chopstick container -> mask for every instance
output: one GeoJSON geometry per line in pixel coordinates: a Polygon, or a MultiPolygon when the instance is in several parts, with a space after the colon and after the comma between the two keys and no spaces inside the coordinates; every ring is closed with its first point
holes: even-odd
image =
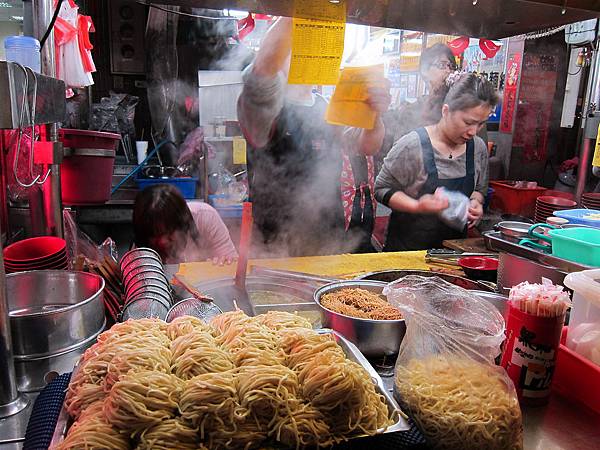
{"type": "Polygon", "coordinates": [[[528,405],[542,405],[547,403],[550,393],[550,389],[560,341],[560,337],[565,318],[565,314],[554,317],[543,317],[535,314],[522,311],[509,302],[509,308],[506,323],[506,340],[501,362],[515,386],[520,403],[528,405]]]}
{"type": "Polygon", "coordinates": [[[564,280],[565,285],[574,291],[572,309],[570,315],[569,329],[566,340],[566,347],[600,367],[600,281],[600,269],[569,273],[564,280]]]}

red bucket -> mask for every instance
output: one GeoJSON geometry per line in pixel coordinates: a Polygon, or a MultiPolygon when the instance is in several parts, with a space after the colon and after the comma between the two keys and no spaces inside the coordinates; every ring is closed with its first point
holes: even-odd
{"type": "Polygon", "coordinates": [[[4,258],[7,264],[18,265],[34,265],[46,262],[48,259],[52,260],[57,257],[66,250],[66,244],[65,240],[57,237],[49,236],[44,236],[26,239],[7,246],[4,250],[4,258]]]}
{"type": "Polygon", "coordinates": [[[116,150],[121,138],[119,134],[84,130],[60,129],[60,139],[65,149],[65,157],[61,169],[61,179],[62,199],[64,204],[71,205],[102,204],[109,200],[111,195],[112,179],[116,150]]]}

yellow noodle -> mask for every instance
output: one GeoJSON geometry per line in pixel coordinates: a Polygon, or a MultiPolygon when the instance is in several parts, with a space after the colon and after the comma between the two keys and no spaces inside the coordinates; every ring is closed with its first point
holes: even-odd
{"type": "Polygon", "coordinates": [[[233,369],[234,365],[229,354],[220,348],[214,345],[206,345],[208,346],[193,347],[184,352],[177,360],[173,362],[172,368],[172,372],[180,378],[184,380],[188,380],[198,375],[216,372],[224,372],[233,369]]]}
{"type": "Polygon", "coordinates": [[[332,334],[320,334],[312,330],[298,329],[294,329],[280,333],[280,340],[281,346],[287,357],[287,366],[292,369],[298,372],[307,364],[318,355],[322,358],[328,357],[332,361],[342,361],[346,358],[343,351],[336,342],[332,334]]]}
{"type": "Polygon", "coordinates": [[[519,449],[523,447],[521,412],[517,399],[501,372],[496,368],[473,361],[452,356],[451,360],[441,357],[432,357],[422,360],[413,359],[404,367],[398,367],[396,378],[396,386],[404,404],[420,427],[431,446],[441,449],[459,448],[472,449],[519,449]]]}
{"type": "Polygon", "coordinates": [[[302,387],[304,398],[325,415],[334,437],[347,436],[361,432],[371,436],[379,430],[391,424],[386,412],[384,400],[381,395],[377,393],[369,375],[360,365],[349,360],[335,361],[317,356],[301,370],[299,377],[302,387]]]}
{"type": "Polygon", "coordinates": [[[129,320],[125,322],[116,324],[107,331],[101,334],[98,338],[98,342],[101,343],[115,336],[128,336],[139,332],[157,335],[169,339],[166,333],[168,324],[160,319],[138,319],[136,320],[129,320]]]}
{"type": "Polygon", "coordinates": [[[197,376],[186,382],[182,392],[179,407],[182,417],[199,429],[200,438],[204,439],[206,432],[217,427],[224,428],[226,423],[233,423],[236,409],[239,405],[235,382],[235,371],[231,370],[226,372],[205,374],[197,376]]]}
{"type": "Polygon", "coordinates": [[[243,311],[239,310],[229,311],[221,314],[215,317],[210,320],[210,325],[221,333],[225,332],[228,329],[233,325],[239,325],[250,319],[243,311]]]}
{"type": "Polygon", "coordinates": [[[176,362],[187,351],[194,348],[203,348],[209,346],[219,346],[218,342],[213,336],[206,332],[202,331],[195,331],[186,335],[179,337],[172,341],[170,348],[172,353],[172,362],[176,362]]]}
{"type": "Polygon", "coordinates": [[[173,375],[152,371],[132,371],[121,377],[113,386],[104,404],[104,413],[109,423],[122,430],[133,434],[141,431],[145,428],[175,416],[178,406],[179,397],[183,382],[173,375]]]}
{"type": "Polygon", "coordinates": [[[134,351],[129,352],[123,351],[115,355],[108,365],[108,370],[104,382],[104,389],[107,393],[120,377],[126,374],[131,370],[145,370],[169,373],[171,366],[171,352],[168,348],[161,346],[155,346],[150,342],[144,342],[144,345],[137,346],[134,351]]]}
{"type": "Polygon", "coordinates": [[[236,377],[238,394],[240,401],[240,406],[263,428],[270,429],[279,416],[289,415],[296,410],[299,403],[298,396],[300,389],[297,376],[293,371],[282,365],[273,365],[269,366],[246,366],[239,369],[236,377]]]}
{"type": "Polygon", "coordinates": [[[70,428],[64,441],[57,446],[55,450],[126,450],[130,449],[129,441],[128,437],[120,433],[106,421],[102,409],[102,403],[98,402],[88,408],[85,412],[70,428]]]}
{"type": "Polygon", "coordinates": [[[165,420],[147,429],[141,433],[137,450],[194,450],[199,449],[197,429],[189,426],[180,418],[174,418],[165,420]]]}
{"type": "Polygon", "coordinates": [[[204,331],[212,334],[214,331],[211,327],[199,318],[192,316],[181,316],[168,323],[166,332],[170,339],[174,340],[180,337],[195,331],[204,331]]]}
{"type": "Polygon", "coordinates": [[[326,447],[331,446],[334,442],[329,428],[322,413],[311,405],[301,404],[294,410],[292,414],[282,417],[274,426],[272,430],[271,435],[274,439],[288,447],[299,449],[306,447],[326,447]]]}
{"type": "Polygon", "coordinates": [[[312,329],[312,324],[304,317],[286,312],[276,311],[270,311],[255,317],[257,321],[268,328],[277,331],[287,330],[295,328],[301,328],[312,329]]]}
{"type": "Polygon", "coordinates": [[[207,447],[213,450],[240,450],[259,449],[264,450],[271,449],[271,447],[265,447],[262,443],[267,439],[268,433],[264,430],[252,419],[243,419],[235,418],[234,421],[225,428],[208,433],[206,440],[207,447]]]}

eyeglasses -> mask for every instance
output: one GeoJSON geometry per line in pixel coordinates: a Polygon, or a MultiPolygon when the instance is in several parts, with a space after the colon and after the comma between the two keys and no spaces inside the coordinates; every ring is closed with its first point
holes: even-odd
{"type": "Polygon", "coordinates": [[[449,70],[453,70],[456,68],[455,65],[448,61],[438,61],[440,62],[432,63],[431,66],[437,68],[441,70],[447,69],[449,70]]]}

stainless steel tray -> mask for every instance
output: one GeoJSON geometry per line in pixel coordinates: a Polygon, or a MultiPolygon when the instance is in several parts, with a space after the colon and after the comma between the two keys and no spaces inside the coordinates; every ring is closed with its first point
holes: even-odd
{"type": "MultiPolygon", "coordinates": [[[[315,331],[322,334],[329,333],[333,335],[348,359],[361,365],[367,371],[376,387],[376,389],[385,399],[388,408],[389,416],[394,422],[387,428],[378,430],[379,434],[384,434],[403,431],[407,431],[411,428],[407,421],[403,412],[390,391],[386,388],[382,379],[369,362],[362,354],[355,345],[333,330],[323,328],[315,331]]],[[[63,441],[72,422],[70,417],[63,404],[57,422],[49,449],[54,448],[63,441]]],[[[366,437],[366,435],[358,435],[351,439],[366,437]]],[[[78,365],[76,365],[73,372],[74,375],[78,369],[78,365]]]]}
{"type": "Polygon", "coordinates": [[[483,233],[484,240],[487,248],[494,251],[510,253],[557,269],[568,273],[591,269],[595,267],[593,267],[577,263],[543,253],[539,251],[519,245],[518,243],[512,242],[503,238],[500,232],[491,231],[483,233]]]}

